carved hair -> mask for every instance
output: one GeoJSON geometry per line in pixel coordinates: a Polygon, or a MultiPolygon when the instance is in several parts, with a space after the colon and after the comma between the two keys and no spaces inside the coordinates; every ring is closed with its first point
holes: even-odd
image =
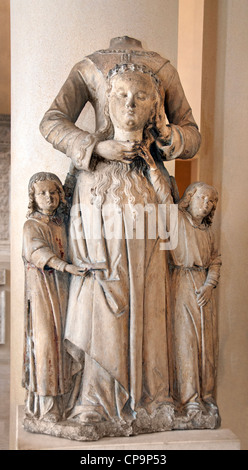
{"type": "Polygon", "coordinates": [[[218,193],[216,189],[214,187],[207,184],[203,182],[197,182],[190,184],[186,189],[181,199],[180,200],[178,205],[180,210],[187,210],[188,207],[190,203],[191,199],[198,189],[208,189],[212,191],[214,199],[213,202],[213,207],[211,211],[203,220],[203,224],[210,226],[212,223],[218,200],[218,193]]]}
{"type": "MultiPolygon", "coordinates": [[[[138,157],[130,164],[119,162],[110,162],[103,175],[99,175],[95,182],[94,188],[92,188],[92,202],[95,201],[101,205],[105,199],[106,192],[111,187],[112,196],[116,202],[119,202],[124,194],[127,196],[129,202],[133,203],[134,199],[132,192],[133,186],[138,186],[136,180],[138,172],[145,177],[143,186],[144,198],[149,197],[150,190],[148,182],[146,178],[147,174],[147,165],[142,158],[138,157]]],[[[152,136],[149,131],[154,126],[158,130],[165,118],[163,92],[160,88],[160,80],[151,70],[144,66],[130,63],[117,65],[108,72],[107,79],[108,86],[107,89],[107,97],[109,97],[112,87],[112,79],[118,75],[123,75],[127,72],[131,72],[141,74],[147,74],[151,79],[151,84],[154,88],[154,105],[151,110],[151,114],[148,121],[145,126],[143,132],[143,140],[148,142],[153,140],[152,136]]],[[[114,134],[114,128],[109,113],[109,103],[107,98],[104,113],[106,122],[104,128],[100,129],[96,134],[99,140],[112,139],[114,134]]]]}
{"type": "Polygon", "coordinates": [[[31,216],[36,210],[37,212],[37,207],[35,199],[35,189],[34,184],[40,181],[46,181],[46,180],[54,182],[58,191],[60,198],[60,203],[58,208],[56,212],[57,215],[63,217],[67,213],[68,209],[68,205],[66,200],[64,191],[63,186],[59,178],[55,174],[47,172],[37,172],[30,178],[28,187],[29,203],[28,207],[27,218],[31,216]]]}

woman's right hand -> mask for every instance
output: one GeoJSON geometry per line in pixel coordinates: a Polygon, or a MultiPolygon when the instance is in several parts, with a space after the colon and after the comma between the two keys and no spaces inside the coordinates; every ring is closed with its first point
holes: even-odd
{"type": "Polygon", "coordinates": [[[78,276],[85,277],[87,274],[89,270],[89,269],[85,267],[86,268],[79,267],[75,265],[71,264],[67,264],[65,268],[65,271],[71,274],[78,276]]]}
{"type": "Polygon", "coordinates": [[[104,140],[106,141],[101,141],[96,144],[94,151],[96,153],[100,156],[107,160],[118,161],[125,163],[131,163],[136,156],[137,158],[137,143],[135,142],[122,141],[112,140],[104,140]]]}

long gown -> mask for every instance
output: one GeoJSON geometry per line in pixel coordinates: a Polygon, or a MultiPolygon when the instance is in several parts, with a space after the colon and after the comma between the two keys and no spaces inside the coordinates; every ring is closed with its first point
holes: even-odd
{"type": "Polygon", "coordinates": [[[172,304],[172,329],[174,341],[174,368],[176,377],[174,394],[181,404],[185,404],[191,401],[206,400],[214,400],[215,390],[218,344],[217,339],[217,323],[215,303],[213,294],[205,307],[198,307],[195,291],[205,284],[209,284],[214,288],[218,283],[220,273],[221,259],[215,247],[213,234],[211,227],[203,226],[198,227],[194,226],[192,219],[188,212],[179,210],[179,240],[177,248],[171,252],[172,264],[171,300],[172,304]]]}
{"type": "Polygon", "coordinates": [[[170,393],[169,383],[166,302],[167,263],[165,252],[160,250],[160,237],[149,238],[149,212],[142,209],[157,206],[157,198],[154,189],[142,172],[135,168],[127,172],[127,165],[120,163],[100,162],[94,172],[79,172],[72,209],[70,231],[70,254],[72,262],[80,266],[81,262],[93,264],[95,268],[85,279],[73,277],[70,288],[68,310],[65,335],[68,351],[82,364],[83,376],[79,399],[73,411],[74,415],[80,414],[84,416],[94,412],[104,419],[134,415],[139,406],[144,406],[150,411],[168,401],[170,393]],[[102,184],[107,186],[102,193],[104,197],[100,205],[92,204],[93,188],[99,189],[102,184]],[[111,218],[111,208],[116,211],[113,219],[115,223],[115,236],[107,236],[108,225],[111,218]],[[130,225],[138,219],[133,238],[130,237],[130,225]],[[91,224],[89,212],[94,222],[94,231],[90,233],[91,224]],[[144,236],[136,234],[144,227],[144,236]]]}
{"type": "MultiPolygon", "coordinates": [[[[203,223],[199,226],[195,226],[192,218],[189,212],[179,206],[178,217],[178,242],[176,248],[170,251],[169,261],[171,277],[170,289],[171,311],[171,329],[172,341],[171,358],[173,370],[173,396],[179,403],[184,405],[190,402],[196,402],[200,400],[215,404],[215,393],[218,347],[217,332],[217,320],[214,293],[205,306],[200,308],[197,303],[196,291],[205,284],[216,287],[220,278],[221,257],[216,248],[212,227],[203,223]]],[[[156,190],[161,203],[174,203],[167,183],[158,170],[151,172],[152,182],[156,190]]]]}
{"type": "MultiPolygon", "coordinates": [[[[164,100],[164,110],[172,130],[171,139],[166,148],[174,157],[191,158],[199,149],[200,135],[184,92],[177,72],[168,60],[153,52],[145,51],[135,39],[131,42],[126,37],[112,41],[109,49],[95,52],[75,65],[55,99],[41,121],[40,130],[43,136],[58,150],[69,156],[80,171],[74,197],[73,215],[71,219],[70,237],[72,262],[79,265],[87,260],[95,265],[95,269],[85,279],[73,278],[70,289],[66,336],[67,346],[73,356],[77,358],[84,371],[81,404],[86,408],[91,406],[103,416],[120,416],[126,403],[132,413],[144,398],[151,404],[164,401],[169,394],[166,312],[166,281],[168,277],[165,253],[161,252],[158,238],[150,239],[146,228],[144,238],[132,239],[125,237],[129,225],[125,214],[120,225],[124,237],[120,239],[101,237],[96,241],[88,231],[88,207],[94,211],[91,201],[92,192],[97,180],[101,186],[101,175],[106,176],[107,164],[99,161],[95,170],[94,148],[99,139],[112,137],[106,112],[108,82],[106,78],[110,69],[119,64],[130,62],[147,67],[157,74],[161,82],[161,90],[164,100]],[[95,113],[95,134],[82,129],[75,124],[87,103],[91,103],[95,113]],[[78,156],[82,161],[77,165],[78,156]]],[[[126,179],[120,174],[116,181],[112,181],[100,211],[103,230],[107,229],[108,217],[104,212],[106,205],[116,203],[116,194],[122,196],[118,206],[122,209],[130,201],[123,187],[113,190],[126,179]]],[[[134,181],[128,179],[133,197],[133,203],[144,205],[143,192],[145,179],[139,174],[134,181]]],[[[155,193],[148,190],[148,203],[157,203],[155,193]]]]}
{"type": "MultiPolygon", "coordinates": [[[[60,218],[46,216],[36,212],[25,222],[23,232],[23,257],[25,269],[25,332],[23,378],[23,386],[28,390],[29,398],[27,402],[31,407],[29,411],[39,414],[39,406],[31,403],[33,399],[29,397],[51,397],[61,396],[70,391],[72,385],[71,380],[71,358],[64,348],[63,339],[68,296],[69,280],[68,274],[64,270],[67,260],[67,240],[65,226],[60,218]],[[53,267],[48,267],[48,263],[52,261],[53,267]]],[[[47,410],[53,406],[53,400],[50,400],[47,410]]]]}

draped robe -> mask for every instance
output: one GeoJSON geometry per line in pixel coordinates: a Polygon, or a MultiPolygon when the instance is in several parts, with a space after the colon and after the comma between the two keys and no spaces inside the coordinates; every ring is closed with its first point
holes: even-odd
{"type": "Polygon", "coordinates": [[[25,222],[23,232],[23,257],[25,269],[25,332],[23,378],[23,386],[28,390],[42,396],[55,396],[67,393],[71,387],[71,358],[65,350],[63,342],[69,284],[68,273],[64,272],[67,261],[67,240],[65,227],[60,218],[46,216],[36,212],[25,222]],[[53,268],[46,265],[53,258],[53,268]]]}
{"type": "MultiPolygon", "coordinates": [[[[217,285],[220,277],[221,257],[216,247],[214,235],[212,227],[203,223],[198,226],[194,224],[191,214],[185,209],[179,207],[178,216],[178,242],[176,247],[170,251],[169,261],[170,267],[171,336],[171,353],[173,392],[173,396],[180,404],[185,404],[191,401],[203,400],[210,401],[215,398],[215,393],[218,347],[216,309],[213,291],[210,299],[204,307],[198,307],[196,292],[202,285],[209,285],[214,289],[217,285]]],[[[152,181],[161,203],[174,203],[167,183],[158,169],[150,173],[152,181]]]]}
{"type": "Polygon", "coordinates": [[[157,206],[156,193],[147,178],[134,168],[128,177],[122,178],[122,164],[103,162],[91,173],[83,171],[79,174],[73,202],[70,229],[70,256],[74,264],[86,263],[93,264],[95,269],[85,278],[73,277],[70,288],[65,337],[68,349],[73,357],[84,362],[84,370],[79,399],[72,413],[77,414],[93,410],[105,418],[124,417],[128,414],[133,415],[139,406],[144,406],[151,411],[169,400],[170,391],[169,384],[166,300],[166,283],[168,279],[166,253],[160,250],[160,239],[157,234],[154,238],[149,238],[149,213],[146,209],[157,206]],[[106,175],[108,167],[112,168],[120,165],[118,185],[112,180],[99,210],[91,203],[92,189],[96,183],[99,175],[106,175]],[[95,230],[97,213],[100,230],[96,239],[96,232],[89,232],[91,214],[95,230]],[[107,236],[107,226],[112,217],[115,224],[115,236],[107,236]],[[143,227],[145,235],[138,239],[137,233],[143,227]],[[130,226],[134,223],[133,239],[130,236],[130,226]]]}
{"type": "MultiPolygon", "coordinates": [[[[166,256],[160,249],[158,237],[150,239],[146,227],[143,239],[126,239],[127,221],[123,215],[121,226],[123,236],[120,240],[101,237],[97,240],[87,235],[87,220],[81,206],[90,207],[91,190],[98,171],[105,172],[104,165],[94,151],[100,135],[112,139],[105,113],[109,70],[121,63],[133,63],[147,66],[160,80],[165,113],[172,133],[165,128],[165,140],[170,135],[166,143],[166,151],[173,157],[190,158],[195,155],[200,145],[200,135],[184,92],[177,72],[170,62],[154,52],[144,50],[138,41],[124,37],[112,40],[109,49],[98,51],[85,58],[74,66],[58,94],[41,121],[40,132],[57,149],[66,154],[80,171],[74,196],[73,209],[79,213],[71,219],[70,235],[71,259],[74,264],[90,261],[95,268],[85,279],[73,278],[70,287],[69,303],[65,338],[71,354],[84,364],[83,385],[81,389],[81,404],[86,408],[90,403],[104,416],[120,416],[127,402],[132,413],[146,396],[148,403],[164,402],[169,395],[166,304],[166,283],[168,278],[166,256]],[[95,114],[95,133],[90,133],[75,124],[88,101],[92,104],[95,114]]],[[[142,193],[144,179],[131,184],[135,203],[145,207],[142,193]]],[[[104,231],[108,223],[103,209],[107,203],[116,203],[109,191],[101,211],[101,222],[104,231]]],[[[147,202],[157,204],[155,193],[149,196],[147,202]]],[[[122,213],[126,202],[124,193],[120,205],[122,213]]]]}

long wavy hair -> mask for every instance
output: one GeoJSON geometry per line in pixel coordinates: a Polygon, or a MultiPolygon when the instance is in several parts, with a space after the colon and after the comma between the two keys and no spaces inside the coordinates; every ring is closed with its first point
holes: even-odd
{"type": "Polygon", "coordinates": [[[28,218],[32,216],[38,209],[35,199],[35,188],[34,184],[40,181],[44,181],[48,180],[54,182],[58,191],[60,199],[59,205],[56,211],[56,216],[63,218],[69,214],[69,207],[67,202],[65,198],[65,195],[62,183],[59,178],[55,174],[48,172],[37,172],[30,178],[28,188],[28,195],[29,199],[28,210],[26,217],[28,218]]]}
{"type": "MultiPolygon", "coordinates": [[[[100,205],[104,202],[108,189],[116,203],[120,202],[124,193],[131,204],[135,203],[135,197],[132,191],[133,186],[144,196],[144,200],[148,199],[152,193],[152,189],[148,179],[148,167],[143,158],[137,155],[135,159],[131,164],[115,161],[109,161],[104,170],[97,175],[94,187],[92,190],[92,202],[100,205]],[[139,184],[140,176],[143,177],[142,191],[139,184]]],[[[148,120],[143,129],[143,142],[149,146],[154,140],[150,131],[155,128],[159,131],[165,124],[164,99],[164,93],[159,78],[149,69],[143,65],[131,64],[119,64],[109,71],[107,78],[107,100],[104,108],[105,126],[96,133],[98,140],[113,139],[114,135],[114,129],[109,112],[109,98],[112,88],[112,81],[115,76],[120,75],[125,76],[125,73],[130,72],[137,74],[145,74],[150,77],[154,95],[154,103],[148,120]]]]}
{"type": "Polygon", "coordinates": [[[187,210],[189,206],[191,199],[198,189],[210,189],[213,193],[213,207],[210,213],[203,219],[202,223],[207,226],[210,226],[212,223],[218,200],[218,194],[217,189],[203,182],[197,182],[190,184],[186,189],[183,195],[178,204],[179,209],[183,211],[187,210]]]}

